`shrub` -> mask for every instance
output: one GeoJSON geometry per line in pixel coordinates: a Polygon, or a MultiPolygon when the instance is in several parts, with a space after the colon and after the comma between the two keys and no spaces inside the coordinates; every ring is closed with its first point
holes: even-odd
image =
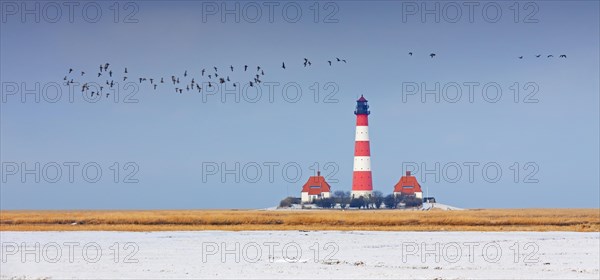
{"type": "Polygon", "coordinates": [[[300,198],[292,197],[286,197],[286,198],[280,201],[279,207],[286,208],[291,207],[293,203],[294,204],[299,204],[300,202],[300,198]]]}
{"type": "Polygon", "coordinates": [[[358,198],[354,198],[350,200],[349,206],[353,208],[366,208],[368,205],[368,199],[362,198],[364,197],[360,197],[358,198]]]}
{"type": "Polygon", "coordinates": [[[321,198],[323,199],[318,199],[313,202],[319,207],[324,208],[332,208],[335,204],[334,199],[332,198],[321,198]]]}
{"type": "Polygon", "coordinates": [[[399,201],[395,195],[391,194],[389,195],[388,195],[384,198],[383,199],[383,203],[385,204],[386,208],[392,209],[396,208],[399,201]]]}

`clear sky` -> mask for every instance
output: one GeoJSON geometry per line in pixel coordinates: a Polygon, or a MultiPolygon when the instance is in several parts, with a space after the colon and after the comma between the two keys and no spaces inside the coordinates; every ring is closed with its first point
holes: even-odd
{"type": "Polygon", "coordinates": [[[119,2],[75,2],[72,15],[67,5],[48,6],[48,2],[27,2],[27,7],[2,0],[0,29],[1,129],[1,209],[116,209],[261,208],[275,206],[285,195],[299,196],[302,185],[318,166],[336,190],[351,190],[356,99],[362,94],[369,100],[373,188],[388,194],[408,167],[428,192],[440,202],[461,207],[599,207],[599,75],[599,2],[575,1],[501,2],[478,2],[475,7],[463,2],[427,2],[426,7],[410,2],[376,1],[310,2],[227,2],[225,8],[220,2],[164,1],[119,2]],[[199,72],[205,67],[246,85],[256,73],[256,65],[263,66],[262,97],[256,98],[255,87],[242,89],[238,103],[231,83],[226,88],[234,93],[188,91],[176,94],[170,76],[206,82],[199,72]],[[70,76],[77,82],[105,82],[107,73],[97,79],[99,64],[110,63],[115,82],[121,82],[125,66],[132,84],[119,83],[119,95],[84,98],[78,86],[71,98],[63,79],[70,67],[76,70],[70,76]],[[146,80],[140,86],[138,77],[166,79],[155,91],[146,80]],[[233,9],[239,4],[239,23],[233,14],[221,14],[222,8],[233,9]],[[39,3],[40,21],[23,9],[34,9],[39,3]],[[422,9],[433,9],[439,4],[439,20],[422,9]],[[302,67],[305,56],[313,65],[302,67]],[[334,57],[346,59],[347,63],[337,62],[334,57]],[[56,84],[63,95],[56,96],[56,84]],[[96,8],[101,12],[95,22],[96,8]]]}

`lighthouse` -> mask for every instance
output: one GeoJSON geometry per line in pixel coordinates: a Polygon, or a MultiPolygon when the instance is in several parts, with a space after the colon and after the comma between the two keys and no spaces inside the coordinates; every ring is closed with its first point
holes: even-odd
{"type": "Polygon", "coordinates": [[[370,149],[368,127],[368,115],[370,114],[368,102],[362,95],[357,101],[356,109],[354,113],[357,118],[356,124],[355,145],[352,190],[351,194],[352,198],[366,197],[370,197],[372,193],[372,179],[370,157],[370,149]]]}

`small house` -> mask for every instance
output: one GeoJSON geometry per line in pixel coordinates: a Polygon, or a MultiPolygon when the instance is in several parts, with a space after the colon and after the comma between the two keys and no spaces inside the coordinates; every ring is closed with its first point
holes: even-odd
{"type": "Polygon", "coordinates": [[[326,182],[324,177],[320,175],[320,171],[318,171],[316,176],[311,176],[308,180],[303,186],[301,194],[301,201],[304,205],[304,203],[311,203],[319,199],[327,198],[331,197],[331,189],[330,185],[326,182]]]}

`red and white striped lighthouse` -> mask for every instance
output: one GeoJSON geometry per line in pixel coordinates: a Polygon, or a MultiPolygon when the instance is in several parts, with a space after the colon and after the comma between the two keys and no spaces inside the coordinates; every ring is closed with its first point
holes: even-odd
{"type": "Polygon", "coordinates": [[[368,127],[368,115],[370,114],[368,102],[362,95],[357,101],[356,109],[354,113],[357,117],[356,127],[355,144],[352,190],[351,194],[352,198],[357,198],[361,196],[366,197],[371,196],[373,188],[372,187],[372,181],[370,157],[370,149],[368,127]]]}

